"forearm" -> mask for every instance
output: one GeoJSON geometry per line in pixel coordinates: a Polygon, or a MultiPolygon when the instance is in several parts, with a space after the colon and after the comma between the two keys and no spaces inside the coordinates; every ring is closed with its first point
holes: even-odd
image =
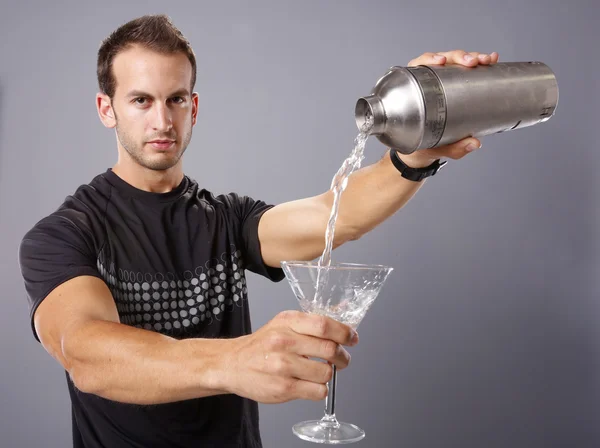
{"type": "MultiPolygon", "coordinates": [[[[347,240],[349,234],[353,240],[370,231],[404,206],[416,193],[425,181],[417,182],[404,179],[391,162],[388,152],[384,157],[377,162],[353,173],[348,179],[348,184],[341,197],[337,225],[340,229],[339,236],[342,240],[347,240]]],[[[329,192],[330,198],[333,203],[333,193],[329,192]]]]}
{"type": "MultiPolygon", "coordinates": [[[[380,161],[354,172],[348,179],[346,188],[341,196],[334,236],[333,247],[335,248],[349,241],[357,239],[374,228],[406,204],[424,183],[404,179],[386,154],[380,161]]],[[[269,210],[264,214],[259,223],[259,236],[263,260],[268,266],[279,267],[282,260],[312,260],[323,253],[325,245],[325,233],[333,205],[333,192],[330,190],[317,196],[284,203],[269,210]]],[[[406,163],[415,168],[425,166],[426,161],[407,158],[406,163]]]]}
{"type": "Polygon", "coordinates": [[[63,337],[63,353],[70,375],[78,389],[116,401],[138,404],[156,404],[227,393],[221,389],[221,372],[224,368],[224,355],[227,351],[228,340],[216,339],[195,339],[177,340],[161,334],[107,321],[91,321],[74,329],[63,337]]]}

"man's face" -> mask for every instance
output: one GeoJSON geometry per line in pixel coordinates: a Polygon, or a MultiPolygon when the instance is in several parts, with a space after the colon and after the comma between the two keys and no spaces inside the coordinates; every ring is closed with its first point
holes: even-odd
{"type": "Polygon", "coordinates": [[[117,137],[120,144],[137,164],[153,170],[166,170],[177,164],[189,144],[196,119],[198,100],[197,95],[190,92],[192,71],[191,63],[183,53],[171,54],[160,54],[137,45],[119,53],[114,59],[112,68],[116,83],[116,90],[111,104],[115,115],[117,137]]]}

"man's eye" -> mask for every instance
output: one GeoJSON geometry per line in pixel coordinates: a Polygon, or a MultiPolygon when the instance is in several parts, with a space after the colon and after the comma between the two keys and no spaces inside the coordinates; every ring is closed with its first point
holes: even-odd
{"type": "Polygon", "coordinates": [[[135,103],[139,105],[142,105],[146,103],[146,98],[142,97],[139,97],[134,100],[135,103]]]}
{"type": "Polygon", "coordinates": [[[178,97],[174,97],[171,99],[173,103],[178,104],[180,104],[184,102],[184,98],[182,97],[176,96],[178,97]]]}

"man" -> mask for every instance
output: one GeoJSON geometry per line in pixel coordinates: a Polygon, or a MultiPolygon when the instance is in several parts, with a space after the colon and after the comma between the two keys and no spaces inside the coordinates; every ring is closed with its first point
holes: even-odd
{"type": "MultiPolygon", "coordinates": [[[[166,16],[143,16],[120,27],[103,42],[98,54],[99,92],[96,103],[101,122],[116,132],[118,153],[117,163],[69,196],[57,210],[37,223],[23,238],[20,248],[20,263],[31,306],[32,330],[45,349],[65,368],[71,403],[74,447],[261,447],[257,403],[280,403],[295,399],[324,400],[333,364],[343,370],[351,360],[343,345],[355,345],[359,338],[349,327],[327,318],[292,311],[279,314],[255,333],[251,331],[244,271],[249,270],[275,281],[282,280],[281,260],[312,260],[321,254],[332,201],[332,192],[275,206],[234,193],[215,196],[183,173],[182,156],[190,141],[198,110],[198,95],[193,93],[197,61],[188,42],[166,16]]],[[[404,178],[387,156],[352,175],[341,201],[334,246],[359,238],[400,209],[423,184],[404,178]]],[[[412,170],[430,165],[442,156],[458,160],[481,143],[473,137],[452,145],[400,157],[412,170]]],[[[454,63],[468,66],[495,63],[499,56],[456,51],[445,53],[426,53],[409,65],[454,63]]]]}

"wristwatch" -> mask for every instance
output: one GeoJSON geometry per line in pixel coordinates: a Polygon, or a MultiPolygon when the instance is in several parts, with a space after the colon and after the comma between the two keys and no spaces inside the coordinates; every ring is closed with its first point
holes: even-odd
{"type": "Polygon", "coordinates": [[[391,161],[401,174],[405,178],[412,181],[419,182],[428,177],[436,174],[447,162],[445,161],[440,163],[440,159],[438,159],[428,166],[421,168],[414,168],[410,167],[403,162],[398,155],[397,151],[391,148],[390,153],[391,161]]]}

